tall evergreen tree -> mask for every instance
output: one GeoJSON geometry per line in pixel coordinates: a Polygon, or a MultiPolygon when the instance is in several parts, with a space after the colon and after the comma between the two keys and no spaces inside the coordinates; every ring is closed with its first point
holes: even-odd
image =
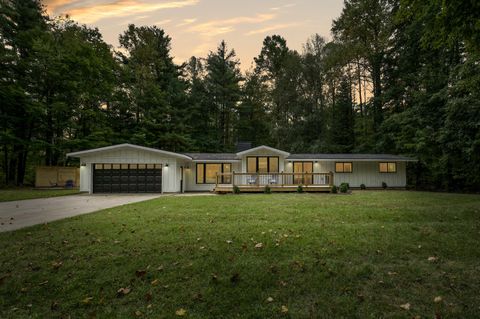
{"type": "Polygon", "coordinates": [[[191,143],[184,121],[187,103],[185,92],[186,85],[181,76],[181,69],[174,64],[170,53],[171,47],[171,39],[163,30],[156,27],[137,27],[133,24],[121,35],[119,40],[122,48],[127,51],[126,55],[119,53],[125,68],[124,87],[132,105],[136,126],[132,139],[133,142],[175,151],[187,149],[191,143]]]}
{"type": "Polygon", "coordinates": [[[215,127],[218,134],[216,140],[218,144],[218,150],[233,150],[236,138],[234,129],[238,116],[238,105],[240,98],[240,82],[242,79],[239,67],[239,63],[234,50],[228,50],[226,43],[222,41],[215,52],[210,52],[207,58],[206,65],[206,69],[207,73],[205,81],[206,88],[208,95],[208,101],[212,108],[212,115],[214,119],[215,127]]]}

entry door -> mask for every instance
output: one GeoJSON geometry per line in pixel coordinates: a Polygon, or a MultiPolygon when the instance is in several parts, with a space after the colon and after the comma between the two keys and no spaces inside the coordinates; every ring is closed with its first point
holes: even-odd
{"type": "MultiPolygon", "coordinates": [[[[313,173],[313,162],[294,162],[293,165],[294,173],[313,173]]],[[[294,175],[294,184],[298,185],[302,184],[305,185],[312,184],[313,180],[313,175],[307,174],[305,175],[294,175]]]]}

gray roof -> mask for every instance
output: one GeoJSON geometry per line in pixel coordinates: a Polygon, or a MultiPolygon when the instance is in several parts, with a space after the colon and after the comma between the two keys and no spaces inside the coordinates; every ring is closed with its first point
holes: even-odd
{"type": "Polygon", "coordinates": [[[234,153],[183,153],[186,155],[190,157],[194,160],[204,160],[208,161],[211,160],[215,160],[234,161],[239,160],[239,157],[234,153]]]}
{"type": "Polygon", "coordinates": [[[408,157],[399,155],[385,154],[329,154],[320,153],[316,154],[291,154],[286,158],[290,160],[301,159],[309,159],[316,160],[314,159],[322,160],[320,159],[333,160],[381,160],[404,161],[415,161],[415,159],[408,157]]]}

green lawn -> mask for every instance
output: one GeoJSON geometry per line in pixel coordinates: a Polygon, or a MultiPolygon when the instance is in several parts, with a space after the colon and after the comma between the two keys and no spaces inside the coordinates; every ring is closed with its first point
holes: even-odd
{"type": "Polygon", "coordinates": [[[310,194],[235,195],[192,197],[165,197],[18,231],[0,234],[0,317],[73,318],[95,317],[102,318],[172,318],[183,313],[190,318],[310,318],[314,317],[399,318],[476,318],[480,317],[480,195],[468,195],[392,191],[357,191],[350,195],[310,194]]]}
{"type": "Polygon", "coordinates": [[[59,196],[68,195],[79,193],[78,189],[34,189],[28,188],[24,189],[20,188],[18,189],[0,189],[0,202],[28,199],[42,198],[59,196]]]}

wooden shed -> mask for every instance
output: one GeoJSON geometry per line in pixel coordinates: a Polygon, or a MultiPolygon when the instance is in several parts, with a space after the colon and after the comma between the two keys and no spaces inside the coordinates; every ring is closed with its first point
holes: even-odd
{"type": "Polygon", "coordinates": [[[50,187],[65,187],[67,181],[72,180],[74,187],[79,187],[80,179],[80,169],[77,167],[71,167],[49,166],[36,166],[35,183],[35,187],[41,188],[50,187]]]}

